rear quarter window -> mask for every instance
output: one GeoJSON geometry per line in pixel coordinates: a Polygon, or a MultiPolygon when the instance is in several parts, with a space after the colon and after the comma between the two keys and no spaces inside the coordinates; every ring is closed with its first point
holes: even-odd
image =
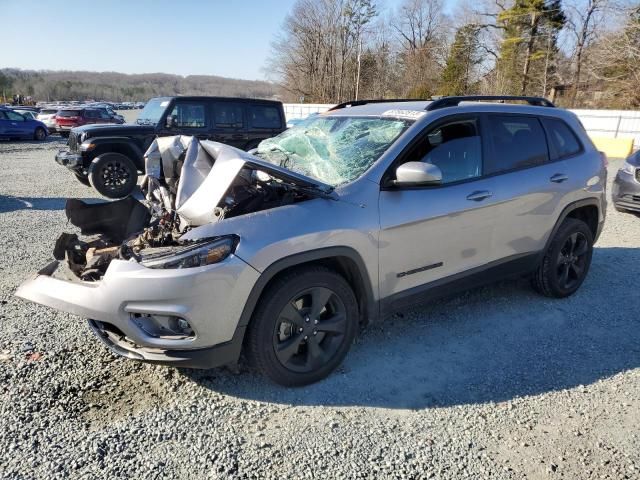
{"type": "Polygon", "coordinates": [[[250,117],[250,121],[251,127],[258,128],[276,129],[281,127],[281,121],[279,109],[277,107],[271,106],[254,105],[249,107],[250,117]]]}
{"type": "Polygon", "coordinates": [[[562,120],[553,118],[543,118],[542,121],[547,132],[551,148],[551,155],[553,160],[560,159],[578,154],[582,151],[582,146],[572,129],[562,120]]]}

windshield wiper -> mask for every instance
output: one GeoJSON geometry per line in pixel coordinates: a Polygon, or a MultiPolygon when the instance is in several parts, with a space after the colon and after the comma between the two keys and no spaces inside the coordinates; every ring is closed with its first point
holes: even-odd
{"type": "Polygon", "coordinates": [[[138,118],[136,121],[137,124],[142,125],[153,125],[156,123],[149,119],[142,119],[138,118]]]}

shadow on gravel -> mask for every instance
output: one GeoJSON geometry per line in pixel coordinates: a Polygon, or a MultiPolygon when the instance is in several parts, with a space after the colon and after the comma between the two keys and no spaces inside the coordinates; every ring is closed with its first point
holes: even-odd
{"type": "Polygon", "coordinates": [[[507,401],[521,396],[542,394],[589,384],[640,365],[640,296],[629,294],[630,288],[640,276],[640,249],[624,248],[597,248],[588,278],[578,293],[568,299],[556,300],[540,297],[530,289],[527,281],[506,282],[472,291],[394,316],[362,334],[339,371],[320,383],[297,389],[282,388],[253,373],[232,375],[222,370],[204,372],[184,370],[184,374],[209,389],[241,398],[295,405],[322,405],[420,409],[478,403],[507,401]]]}
{"type": "MultiPolygon", "coordinates": [[[[57,197],[17,197],[9,195],[4,195],[0,194],[0,213],[6,213],[21,210],[64,210],[67,198],[57,197]]],[[[98,202],[102,200],[95,198],[82,199],[82,200],[91,203],[98,202]]]]}

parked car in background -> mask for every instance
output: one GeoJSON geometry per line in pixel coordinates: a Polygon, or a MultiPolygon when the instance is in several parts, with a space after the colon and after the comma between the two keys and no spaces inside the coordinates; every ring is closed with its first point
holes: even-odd
{"type": "Polygon", "coordinates": [[[612,190],[612,198],[614,206],[618,211],[630,211],[640,213],[640,150],[628,157],[614,179],[612,190]]]}
{"type": "Polygon", "coordinates": [[[182,96],[178,97],[163,97],[151,99],[139,114],[136,124],[128,124],[120,126],[87,126],[73,129],[69,138],[67,151],[59,152],[55,157],[57,162],[71,169],[78,180],[85,184],[90,184],[101,194],[110,198],[119,198],[130,194],[136,185],[138,174],[144,171],[144,153],[157,136],[193,135],[201,139],[215,140],[245,150],[252,150],[263,140],[278,134],[286,129],[284,110],[281,102],[255,99],[218,97],[182,96]]]}
{"type": "Polygon", "coordinates": [[[57,129],[62,136],[68,137],[72,128],[85,125],[98,124],[120,124],[125,122],[112,116],[103,108],[81,107],[70,107],[59,110],[56,116],[57,129]]]}
{"type": "Polygon", "coordinates": [[[435,101],[358,101],[341,105],[261,143],[253,154],[192,136],[157,138],[147,154],[146,206],[132,198],[92,205],[74,199],[67,203],[66,216],[90,238],[63,233],[55,244],[54,261],[18,288],[17,296],[89,319],[91,330],[115,353],[133,359],[193,368],[209,368],[237,361],[242,351],[251,364],[279,384],[294,386],[315,382],[329,375],[343,361],[360,327],[416,303],[513,276],[529,276],[535,290],[546,297],[563,298],[575,293],[588,275],[594,246],[604,226],[606,207],[606,161],[592,143],[576,116],[539,97],[445,97],[435,101]],[[529,105],[482,103],[478,101],[527,101],[529,105]],[[73,280],[63,276],[72,270],[73,280]]]}
{"type": "Polygon", "coordinates": [[[59,107],[45,107],[40,110],[37,116],[37,120],[41,121],[46,125],[49,132],[51,133],[55,133],[57,129],[56,116],[57,112],[59,111],[59,107]]]}
{"type": "Polygon", "coordinates": [[[9,108],[0,107],[0,138],[13,139],[13,138],[24,139],[45,140],[48,135],[48,130],[45,124],[37,120],[29,118],[9,108]]]}

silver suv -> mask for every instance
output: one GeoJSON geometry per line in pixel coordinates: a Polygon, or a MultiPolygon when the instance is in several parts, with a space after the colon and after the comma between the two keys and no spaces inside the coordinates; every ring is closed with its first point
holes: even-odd
{"type": "Polygon", "coordinates": [[[81,232],[61,234],[53,250],[56,260],[19,288],[19,297],[84,317],[98,337],[115,352],[131,359],[196,368],[209,368],[238,361],[242,352],[252,365],[282,385],[303,385],[323,379],[342,362],[360,327],[411,304],[512,275],[529,275],[535,289],[545,296],[560,298],[573,294],[584,281],[605,216],[606,160],[594,147],[576,116],[537,97],[447,97],[433,101],[359,101],[339,105],[267,140],[249,153],[222,144],[183,136],[157,138],[145,154],[144,202],[131,198],[94,205],[70,199],[65,207],[68,218],[81,232]],[[528,104],[505,104],[514,99],[528,104]]]}

